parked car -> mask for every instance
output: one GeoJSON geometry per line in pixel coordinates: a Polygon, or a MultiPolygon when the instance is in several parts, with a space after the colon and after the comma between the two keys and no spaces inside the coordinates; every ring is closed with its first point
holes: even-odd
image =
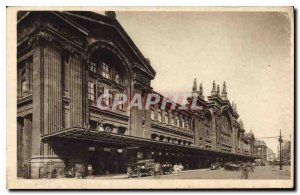
{"type": "Polygon", "coordinates": [[[210,169],[212,170],[216,170],[221,168],[221,164],[219,163],[211,163],[211,165],[210,169]]]}
{"type": "Polygon", "coordinates": [[[171,163],[167,162],[164,162],[163,164],[162,162],[161,169],[162,174],[171,174],[172,172],[172,168],[173,170],[172,166],[173,167],[171,163]]]}
{"type": "Polygon", "coordinates": [[[240,163],[228,162],[224,164],[224,168],[228,170],[239,170],[241,166],[241,164],[240,163]]]}
{"type": "Polygon", "coordinates": [[[127,170],[127,174],[129,178],[136,176],[139,177],[150,175],[153,175],[154,173],[154,159],[144,159],[146,160],[141,160],[137,161],[134,165],[130,166],[128,166],[127,170]]]}

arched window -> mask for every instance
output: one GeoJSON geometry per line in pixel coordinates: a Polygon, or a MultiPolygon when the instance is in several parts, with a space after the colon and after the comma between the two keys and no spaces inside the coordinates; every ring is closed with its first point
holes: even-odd
{"type": "Polygon", "coordinates": [[[161,122],[162,122],[162,113],[160,109],[158,109],[158,116],[157,114],[158,118],[158,121],[161,122]]]}
{"type": "Polygon", "coordinates": [[[212,120],[211,114],[208,112],[206,112],[205,115],[204,123],[205,133],[207,137],[210,137],[211,134],[212,120]]]}
{"type": "Polygon", "coordinates": [[[165,111],[165,123],[168,124],[169,124],[169,118],[168,111],[165,111]]]}
{"type": "Polygon", "coordinates": [[[151,109],[151,119],[154,120],[155,120],[155,114],[153,109],[151,109]]]}
{"type": "Polygon", "coordinates": [[[189,130],[190,129],[189,120],[188,118],[186,121],[186,129],[189,130]]]}
{"type": "Polygon", "coordinates": [[[171,125],[174,126],[174,115],[175,114],[171,113],[171,125]]]}

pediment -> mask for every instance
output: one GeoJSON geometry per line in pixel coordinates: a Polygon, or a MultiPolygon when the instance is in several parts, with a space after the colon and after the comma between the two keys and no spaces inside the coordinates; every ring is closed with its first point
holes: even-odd
{"type": "Polygon", "coordinates": [[[74,24],[80,24],[80,29],[86,29],[87,33],[88,33],[87,38],[94,41],[101,40],[109,40],[114,44],[119,46],[119,48],[131,58],[133,63],[131,64],[138,64],[142,70],[147,72],[149,76],[153,79],[156,73],[152,67],[149,61],[143,55],[123,28],[117,20],[113,18],[99,14],[91,12],[76,12],[56,12],[66,18],[74,24]]]}
{"type": "Polygon", "coordinates": [[[65,35],[66,38],[70,38],[70,42],[74,42],[79,45],[87,51],[92,43],[89,41],[95,42],[101,40],[108,40],[114,43],[113,44],[118,46],[120,50],[130,57],[132,66],[140,67],[143,72],[147,73],[150,79],[154,79],[156,72],[152,67],[149,60],[146,59],[120,24],[116,19],[106,16],[92,12],[84,11],[86,12],[80,11],[63,12],[53,11],[45,11],[41,12],[37,11],[33,11],[29,12],[19,13],[18,18],[18,23],[21,23],[24,19],[32,16],[35,17],[45,16],[45,20],[43,24],[42,23],[42,28],[49,26],[52,28],[55,27],[57,31],[61,32],[63,37],[65,35]],[[60,25],[63,23],[65,25],[60,25]]]}

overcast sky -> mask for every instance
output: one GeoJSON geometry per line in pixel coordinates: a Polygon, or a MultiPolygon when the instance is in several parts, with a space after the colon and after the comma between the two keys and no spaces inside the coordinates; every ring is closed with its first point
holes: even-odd
{"type": "MultiPolygon", "coordinates": [[[[210,95],[213,79],[221,86],[224,80],[227,84],[228,98],[236,102],[239,115],[243,120],[246,131],[252,130],[257,138],[262,137],[278,136],[281,128],[285,139],[290,139],[290,135],[293,131],[293,67],[291,63],[291,25],[288,15],[282,12],[160,12],[117,12],[117,19],[141,51],[150,61],[157,74],[152,83],[154,90],[165,95],[191,92],[193,79],[197,77],[198,85],[202,81],[205,96],[210,95]]],[[[263,140],[276,152],[278,143],[276,138],[263,140]]]]}

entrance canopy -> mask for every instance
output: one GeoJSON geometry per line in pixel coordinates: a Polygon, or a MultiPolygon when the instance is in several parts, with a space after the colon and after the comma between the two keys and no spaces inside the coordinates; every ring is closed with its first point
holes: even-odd
{"type": "Polygon", "coordinates": [[[86,130],[85,128],[79,127],[73,127],[71,128],[63,129],[63,130],[44,135],[42,138],[43,140],[61,139],[78,140],[82,141],[86,141],[94,143],[109,144],[115,145],[127,148],[139,148],[139,147],[143,148],[156,149],[171,150],[181,152],[187,152],[195,154],[212,155],[238,157],[236,158],[251,160],[255,157],[245,155],[235,154],[228,152],[222,152],[214,150],[209,149],[205,149],[193,146],[182,145],[178,145],[173,143],[168,143],[155,140],[137,137],[102,131],[98,131],[93,129],[86,130]]]}

